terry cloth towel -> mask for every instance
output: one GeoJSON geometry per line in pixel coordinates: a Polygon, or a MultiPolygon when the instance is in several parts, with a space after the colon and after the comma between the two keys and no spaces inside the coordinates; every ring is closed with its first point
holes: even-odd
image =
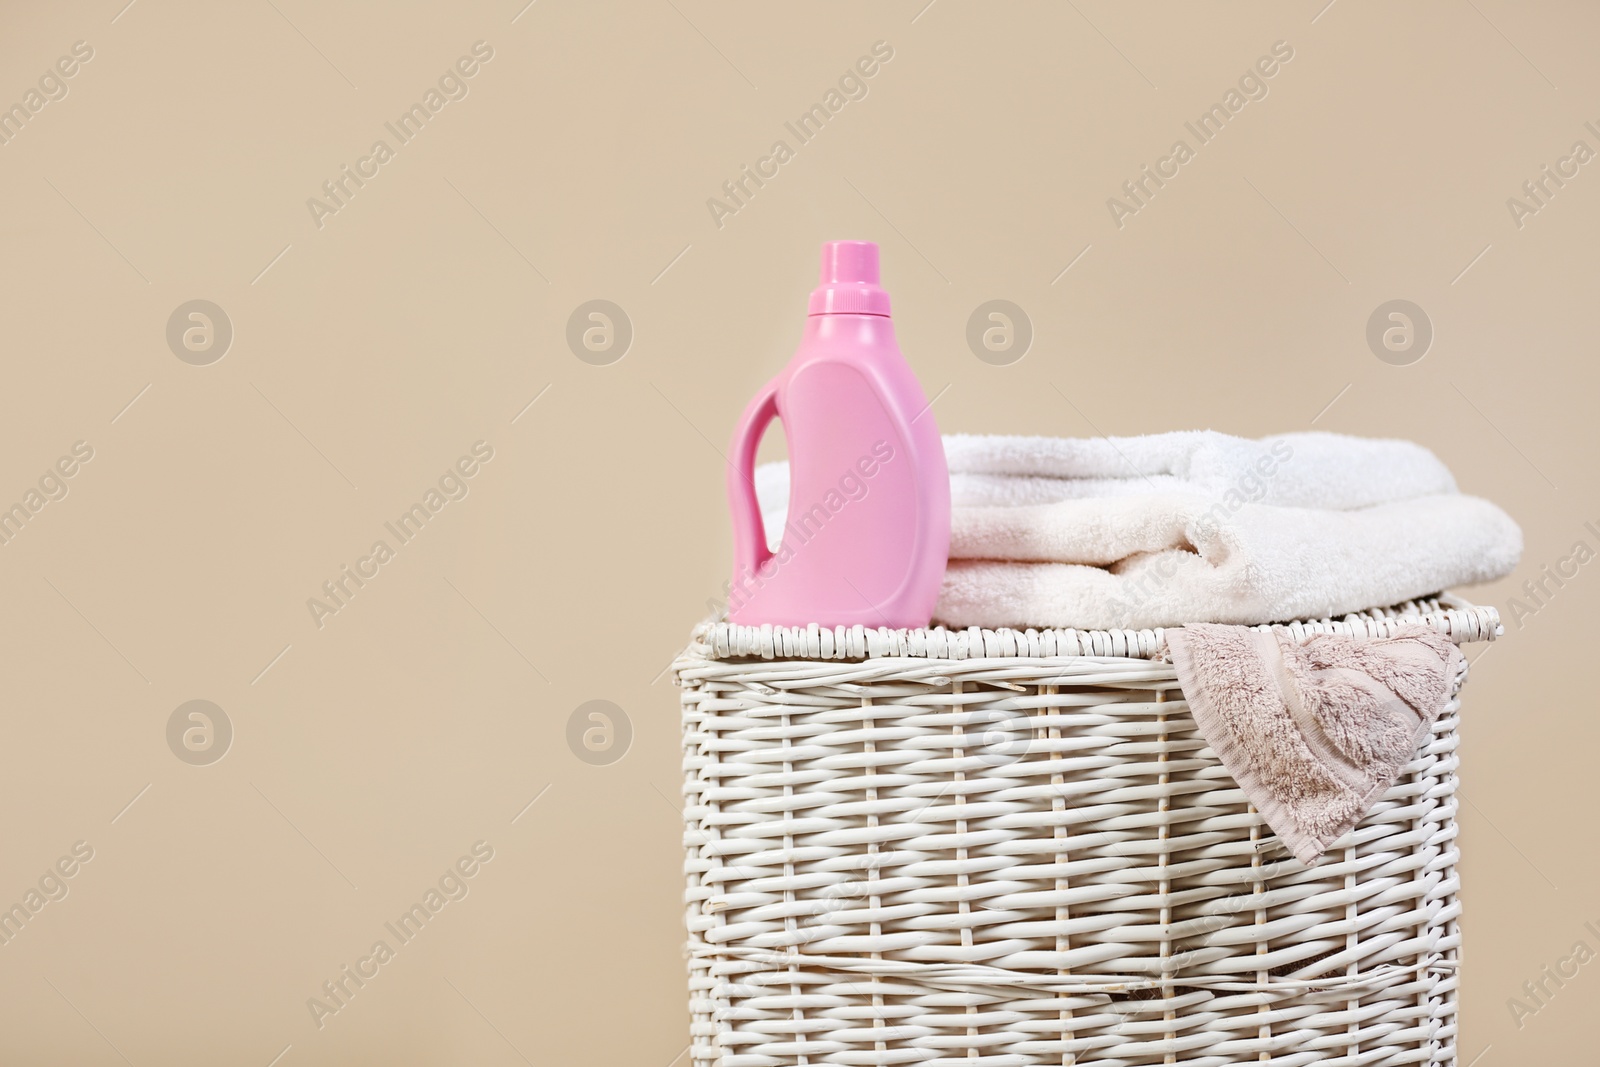
{"type": "Polygon", "coordinates": [[[1463,655],[1451,641],[1426,626],[1405,627],[1386,640],[1317,635],[1300,644],[1285,630],[1195,624],[1166,632],[1167,645],[1188,705],[1203,737],[1276,834],[1302,863],[1313,866],[1329,846],[1356,825],[1412,758],[1451,698],[1463,655]]]}
{"type": "Polygon", "coordinates": [[[1359,438],[1322,432],[1293,433],[1256,441],[1209,431],[1186,431],[1134,437],[1080,439],[1032,436],[948,435],[944,438],[954,506],[1015,506],[1049,504],[1069,499],[1188,491],[1221,501],[1233,492],[1241,499],[1269,505],[1345,510],[1426,495],[1455,492],[1457,487],[1448,469],[1426,448],[1405,440],[1359,438]]]}
{"type": "MultiPolygon", "coordinates": [[[[1521,554],[1521,532],[1503,511],[1484,501],[1457,494],[1450,472],[1431,452],[1409,441],[1363,439],[1324,433],[1301,433],[1251,441],[1204,430],[1128,438],[1073,439],[957,435],[944,438],[953,491],[950,561],[935,618],[948,626],[1144,629],[1200,622],[1251,624],[1339,615],[1505,576],[1521,554]]],[[[757,469],[756,484],[770,537],[781,534],[788,494],[787,465],[770,463],[757,469]]]]}
{"type": "MultiPolygon", "coordinates": [[[[946,435],[943,439],[955,507],[1044,505],[1072,499],[1188,492],[1220,501],[1234,500],[1273,505],[1345,510],[1420,496],[1456,492],[1450,471],[1427,449],[1405,440],[1367,439],[1320,432],[1295,433],[1254,441],[1210,431],[1183,431],[1145,436],[1083,439],[1034,436],[946,435]]],[[[789,488],[787,463],[777,462],[759,466],[754,480],[770,531],[780,531],[789,488]]]]}
{"type": "Polygon", "coordinates": [[[1073,500],[1038,507],[953,509],[950,557],[935,617],[950,626],[1140,629],[1181,625],[1196,621],[1252,625],[1286,620],[1326,618],[1404,601],[1452,587],[1498,579],[1513,570],[1521,553],[1521,531],[1502,510],[1483,500],[1457,494],[1440,494],[1345,511],[1244,504],[1231,512],[1202,497],[1158,494],[1138,497],[1073,500]]]}

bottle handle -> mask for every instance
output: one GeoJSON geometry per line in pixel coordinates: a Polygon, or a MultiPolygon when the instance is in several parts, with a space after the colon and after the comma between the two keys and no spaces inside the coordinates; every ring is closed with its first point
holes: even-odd
{"type": "Polygon", "coordinates": [[[727,487],[732,519],[735,580],[753,575],[773,554],[768,546],[765,528],[753,481],[756,452],[763,435],[772,421],[779,416],[777,404],[777,382],[771,382],[751,400],[736,430],[728,459],[727,487]]]}

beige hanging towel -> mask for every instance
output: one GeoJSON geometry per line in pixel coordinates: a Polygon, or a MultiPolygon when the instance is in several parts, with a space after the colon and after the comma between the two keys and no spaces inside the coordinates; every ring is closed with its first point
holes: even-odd
{"type": "Polygon", "coordinates": [[[1463,656],[1453,643],[1430,628],[1414,625],[1381,640],[1318,634],[1301,643],[1284,630],[1206,624],[1166,630],[1167,643],[1182,689],[1202,735],[1277,835],[1303,864],[1314,865],[1330,845],[1356,825],[1412,758],[1450,698],[1463,656]]]}

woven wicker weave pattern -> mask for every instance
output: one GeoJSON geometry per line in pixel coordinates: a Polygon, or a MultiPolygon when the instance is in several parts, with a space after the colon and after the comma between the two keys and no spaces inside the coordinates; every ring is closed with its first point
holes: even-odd
{"type": "MultiPolygon", "coordinates": [[[[849,659],[899,657],[962,660],[983,657],[1111,656],[1148,659],[1161,656],[1165,648],[1162,629],[1109,631],[980,629],[948,630],[942,627],[919,630],[845,628],[742,626],[717,621],[697,628],[690,653],[718,659],[744,658],[849,659]]],[[[1281,624],[1299,639],[1321,632],[1384,638],[1403,625],[1424,622],[1459,643],[1492,640],[1501,630],[1497,609],[1472,605],[1453,597],[1444,596],[1351,615],[1341,619],[1281,624]]]]}
{"type": "MultiPolygon", "coordinates": [[[[735,1067],[836,1063],[986,1065],[1454,1064],[1456,1055],[1456,699],[1438,721],[1431,740],[1365,820],[1310,871],[1287,854],[1198,735],[1169,664],[1159,661],[1159,635],[1122,642],[1123,655],[1029,655],[1035,647],[1115,647],[1111,635],[922,636],[878,634],[883,653],[854,659],[717,658],[736,649],[784,647],[808,631],[743,638],[728,627],[705,627],[675,667],[682,690],[693,1061],[735,1067]],[[957,658],[996,641],[1013,641],[1014,653],[957,658]]],[[[1494,611],[1426,601],[1330,625],[1377,633],[1417,617],[1460,640],[1494,636],[1494,611]]]]}

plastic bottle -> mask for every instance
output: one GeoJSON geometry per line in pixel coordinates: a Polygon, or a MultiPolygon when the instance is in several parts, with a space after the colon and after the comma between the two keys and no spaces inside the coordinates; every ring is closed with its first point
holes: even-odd
{"type": "Polygon", "coordinates": [[[927,626],[932,616],[946,565],[950,532],[950,484],[941,438],[926,397],[896,342],[887,294],[879,286],[879,249],[873,242],[835,241],[822,246],[821,285],[812,292],[804,334],[793,360],[750,402],[734,434],[729,458],[728,491],[733,521],[734,565],[727,616],[734,623],[909,628],[927,626]],[[753,471],[759,441],[774,417],[783,423],[790,463],[790,494],[780,546],[772,552],[754,488],[753,471]]]}

